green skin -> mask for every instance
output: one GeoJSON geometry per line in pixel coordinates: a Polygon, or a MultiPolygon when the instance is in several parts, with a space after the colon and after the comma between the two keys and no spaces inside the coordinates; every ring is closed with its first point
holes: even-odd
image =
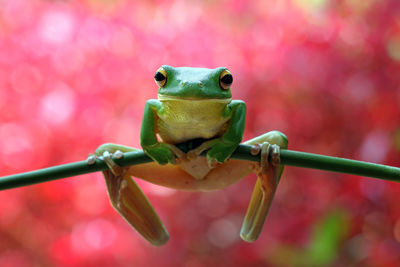
{"type": "MultiPolygon", "coordinates": [[[[232,97],[230,89],[222,89],[220,85],[220,75],[226,68],[209,69],[201,68],[192,68],[186,67],[176,68],[165,65],[161,67],[167,72],[167,81],[165,85],[159,88],[158,94],[164,96],[182,99],[183,100],[208,100],[215,99],[219,100],[224,99],[228,100],[232,97]]],[[[213,141],[207,153],[207,158],[210,165],[214,161],[221,163],[225,162],[230,156],[240,143],[243,137],[245,125],[245,119],[246,107],[244,102],[239,100],[234,100],[227,103],[221,115],[220,113],[221,118],[229,118],[229,126],[223,135],[213,141]]],[[[142,124],[140,142],[143,149],[147,155],[160,164],[175,163],[175,155],[169,143],[159,142],[157,138],[157,117],[165,114],[165,110],[161,101],[153,99],[147,101],[145,106],[142,124]]]]}

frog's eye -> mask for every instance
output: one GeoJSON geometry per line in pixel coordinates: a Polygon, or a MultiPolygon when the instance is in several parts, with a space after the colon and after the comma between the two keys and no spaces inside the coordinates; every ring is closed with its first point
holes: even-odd
{"type": "Polygon", "coordinates": [[[165,70],[161,67],[156,72],[154,78],[156,83],[159,87],[163,87],[166,83],[167,79],[167,74],[165,70]]]}
{"type": "Polygon", "coordinates": [[[219,79],[220,87],[225,90],[228,90],[230,87],[233,81],[233,77],[229,70],[223,70],[220,75],[219,79]]]}

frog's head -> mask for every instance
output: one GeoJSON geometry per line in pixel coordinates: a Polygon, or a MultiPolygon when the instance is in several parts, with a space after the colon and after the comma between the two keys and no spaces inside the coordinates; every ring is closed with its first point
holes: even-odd
{"type": "Polygon", "coordinates": [[[159,88],[158,92],[159,98],[173,98],[197,100],[208,99],[231,99],[231,94],[230,87],[233,81],[232,75],[227,68],[222,67],[214,69],[199,68],[181,67],[176,68],[166,65],[162,65],[156,72],[154,78],[159,88]]]}

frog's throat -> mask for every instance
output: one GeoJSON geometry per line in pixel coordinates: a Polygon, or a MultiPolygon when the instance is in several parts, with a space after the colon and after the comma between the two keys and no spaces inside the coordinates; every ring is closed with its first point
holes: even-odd
{"type": "Polygon", "coordinates": [[[171,100],[174,101],[205,101],[225,103],[230,103],[232,100],[232,98],[221,98],[223,99],[215,98],[198,98],[182,97],[178,97],[166,95],[158,94],[158,100],[163,101],[171,100]]]}

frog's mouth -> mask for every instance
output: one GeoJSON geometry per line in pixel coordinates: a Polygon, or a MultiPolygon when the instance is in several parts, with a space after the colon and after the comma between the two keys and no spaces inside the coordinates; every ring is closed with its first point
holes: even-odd
{"type": "Polygon", "coordinates": [[[232,98],[203,98],[185,97],[179,97],[166,95],[158,94],[158,99],[161,101],[203,101],[207,102],[208,101],[213,102],[226,103],[230,103],[232,100],[232,98]]]}

